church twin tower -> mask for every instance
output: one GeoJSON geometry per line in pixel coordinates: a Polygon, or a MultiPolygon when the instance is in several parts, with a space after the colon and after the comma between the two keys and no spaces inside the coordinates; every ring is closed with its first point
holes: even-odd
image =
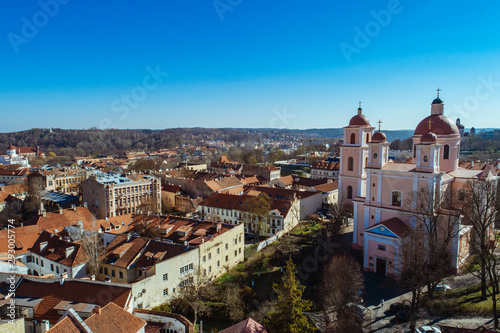
{"type": "MultiPolygon", "coordinates": [[[[348,126],[344,127],[343,145],[341,147],[341,152],[339,180],[339,198],[351,203],[355,198],[364,199],[367,194],[367,170],[382,170],[389,161],[389,143],[384,133],[380,131],[380,120],[378,131],[374,132],[375,128],[371,126],[369,121],[362,113],[361,102],[356,114],[350,121],[348,126]]],[[[417,126],[413,135],[413,145],[412,158],[409,164],[414,164],[413,171],[426,173],[451,172],[458,168],[460,135],[457,125],[444,115],[444,103],[439,97],[439,91],[438,96],[431,104],[431,115],[423,119],[417,126]]]]}

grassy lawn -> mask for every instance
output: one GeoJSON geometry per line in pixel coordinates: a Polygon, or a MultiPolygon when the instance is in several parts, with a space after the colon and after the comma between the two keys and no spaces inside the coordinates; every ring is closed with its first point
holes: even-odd
{"type": "MultiPolygon", "coordinates": [[[[464,315],[487,316],[492,315],[492,302],[489,294],[486,300],[481,300],[481,293],[480,284],[476,285],[454,289],[444,292],[436,292],[434,300],[428,300],[425,295],[422,302],[430,311],[432,313],[436,315],[464,315]]],[[[497,305],[500,309],[500,302],[497,301],[497,305]]]]}

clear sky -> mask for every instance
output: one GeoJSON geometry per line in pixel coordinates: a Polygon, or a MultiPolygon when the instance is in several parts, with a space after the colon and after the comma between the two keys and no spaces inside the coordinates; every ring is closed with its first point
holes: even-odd
{"type": "Polygon", "coordinates": [[[364,112],[373,124],[381,118],[384,129],[411,129],[430,112],[430,104],[439,86],[445,105],[445,114],[454,119],[459,115],[466,127],[500,127],[500,2],[495,0],[473,1],[338,1],[190,0],[120,1],[43,0],[38,1],[3,1],[0,15],[0,131],[5,132],[36,127],[85,128],[110,128],[236,127],[321,128],[346,126],[361,100],[364,112]]]}

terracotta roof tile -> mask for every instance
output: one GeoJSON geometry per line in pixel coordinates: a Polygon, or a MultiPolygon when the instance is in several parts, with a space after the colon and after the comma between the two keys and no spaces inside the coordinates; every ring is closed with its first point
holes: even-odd
{"type": "Polygon", "coordinates": [[[90,317],[85,320],[85,324],[94,332],[127,332],[134,333],[139,331],[142,327],[146,326],[146,321],[128,312],[121,307],[111,302],[110,302],[100,310],[100,313],[95,313],[90,317]]]}
{"type": "Polygon", "coordinates": [[[72,279],[66,279],[63,285],[60,284],[59,279],[52,279],[28,277],[24,277],[20,283],[16,291],[16,297],[25,296],[23,297],[43,298],[35,312],[34,319],[41,320],[48,320],[52,323],[56,323],[61,316],[54,308],[57,304],[63,300],[86,303],[96,304],[100,306],[104,306],[110,302],[113,302],[124,309],[127,305],[130,297],[131,289],[129,285],[119,285],[95,281],[72,279]]]}
{"type": "Polygon", "coordinates": [[[222,330],[220,333],[267,333],[267,330],[260,324],[251,318],[249,318],[236,324],[228,328],[222,330]]]}

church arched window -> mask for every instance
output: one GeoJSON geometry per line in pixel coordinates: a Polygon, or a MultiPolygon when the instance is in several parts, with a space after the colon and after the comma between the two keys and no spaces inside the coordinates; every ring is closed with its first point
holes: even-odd
{"type": "Polygon", "coordinates": [[[353,157],[349,157],[348,160],[348,171],[353,171],[354,160],[353,157]]]}
{"type": "Polygon", "coordinates": [[[351,144],[355,144],[356,142],[356,137],[355,133],[352,133],[351,135],[350,142],[351,144]]]}
{"type": "Polygon", "coordinates": [[[443,154],[443,159],[449,159],[450,150],[450,146],[448,145],[444,145],[443,154]]]}
{"type": "Polygon", "coordinates": [[[352,186],[348,186],[347,189],[347,199],[352,199],[353,197],[353,190],[352,186]]]}
{"type": "Polygon", "coordinates": [[[366,135],[366,143],[369,143],[370,141],[370,136],[368,132],[366,135]]]}

